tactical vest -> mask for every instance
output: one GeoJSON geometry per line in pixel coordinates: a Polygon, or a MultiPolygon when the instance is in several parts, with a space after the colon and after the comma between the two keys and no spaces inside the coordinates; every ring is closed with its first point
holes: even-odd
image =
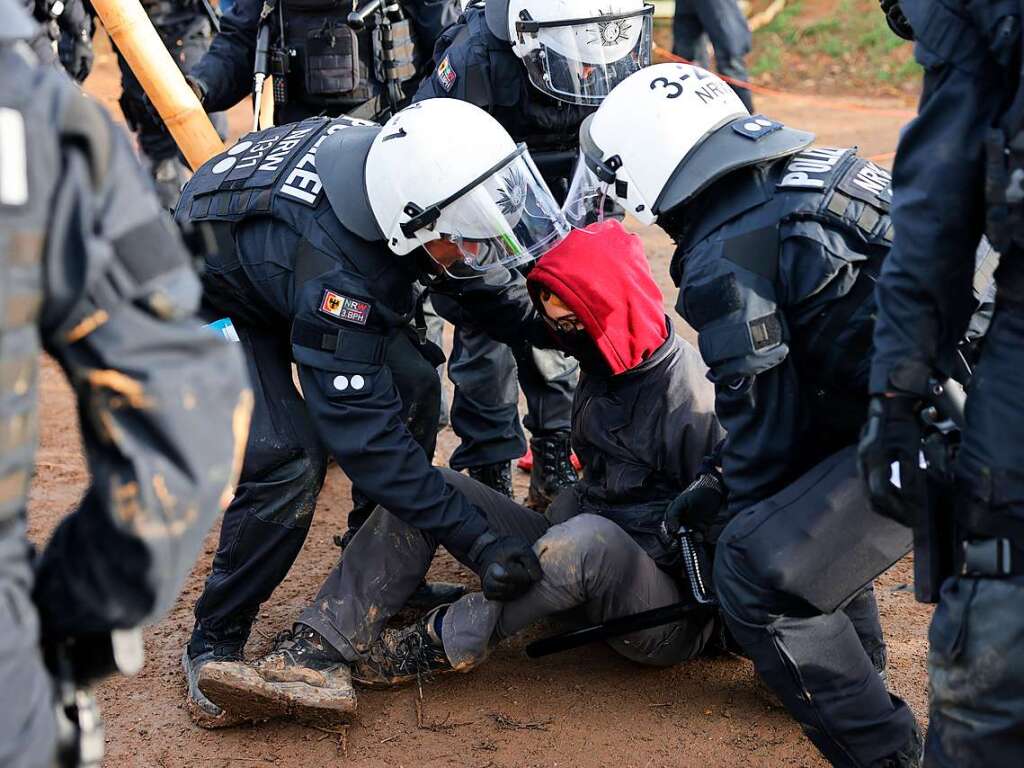
{"type": "MultiPolygon", "coordinates": [[[[684,239],[690,249],[705,244],[699,264],[687,261],[683,268],[708,274],[712,279],[685,287],[677,308],[700,332],[701,353],[712,368],[726,360],[751,361],[740,366],[745,370],[764,370],[788,354],[793,358],[802,378],[825,405],[820,421],[841,420],[844,401],[854,406],[866,401],[875,312],[874,285],[892,242],[893,230],[889,214],[892,193],[890,173],[857,155],[853,149],[812,147],[775,163],[742,171],[730,187],[714,186],[701,196],[713,202],[697,216],[696,230],[684,239]],[[816,244],[817,255],[800,264],[781,261],[783,239],[803,238],[816,244]],[[783,338],[783,319],[790,336],[783,338]],[[751,281],[763,281],[760,290],[751,281]],[[775,305],[784,296],[785,307],[775,305]]],[[[835,423],[838,432],[856,431],[864,411],[854,407],[856,424],[835,423]]],[[[672,265],[678,279],[680,264],[672,265]]]]}
{"type": "MultiPolygon", "coordinates": [[[[329,133],[366,122],[346,118],[317,117],[243,136],[236,145],[205,163],[185,187],[175,211],[177,221],[212,222],[219,231],[218,241],[233,249],[232,225],[250,218],[271,217],[287,225],[317,251],[292,254],[232,254],[229,258],[241,264],[257,289],[275,280],[283,270],[293,274],[295,287],[332,267],[341,267],[371,286],[382,305],[374,311],[377,317],[391,310],[400,316],[413,308],[412,270],[396,268],[410,261],[395,258],[383,242],[370,243],[349,232],[333,213],[315,166],[316,148],[329,133]],[[324,263],[321,254],[330,254],[330,262],[324,263]]],[[[352,184],[362,184],[362,179],[353,179],[352,184]]],[[[267,299],[268,309],[274,301],[267,299]]]]}
{"type": "MultiPolygon", "coordinates": [[[[271,74],[275,76],[275,98],[282,102],[305,102],[318,112],[339,113],[361,104],[375,95],[386,80],[384,68],[384,43],[379,27],[355,32],[346,24],[347,13],[353,8],[332,0],[282,0],[276,13],[267,22],[274,25],[278,43],[271,55],[271,74]]],[[[414,44],[410,21],[392,22],[392,43],[397,66],[395,76],[403,82],[415,77],[414,44]]]]}
{"type": "Polygon", "coordinates": [[[0,145],[3,149],[0,165],[0,525],[24,511],[37,441],[37,390],[38,360],[41,349],[38,323],[43,301],[43,273],[42,258],[53,186],[59,176],[60,160],[53,114],[55,95],[51,79],[38,79],[11,46],[0,45],[0,67],[8,77],[0,94],[0,145]]]}

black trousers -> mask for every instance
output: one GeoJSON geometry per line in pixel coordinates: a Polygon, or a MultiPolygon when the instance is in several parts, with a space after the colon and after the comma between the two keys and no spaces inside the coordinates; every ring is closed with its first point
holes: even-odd
{"type": "Polygon", "coordinates": [[[889,693],[876,667],[885,656],[874,595],[863,596],[874,578],[910,550],[911,531],[870,511],[856,468],[855,447],[851,446],[820,463],[786,489],[738,514],[723,531],[716,551],[714,581],[728,628],[752,660],[759,675],[778,696],[809,737],[833,765],[863,768],[880,765],[911,745],[917,737],[914,716],[902,700],[889,693]]]}

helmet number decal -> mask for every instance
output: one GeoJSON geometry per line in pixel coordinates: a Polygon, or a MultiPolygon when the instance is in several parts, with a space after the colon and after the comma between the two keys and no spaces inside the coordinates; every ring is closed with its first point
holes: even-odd
{"type": "Polygon", "coordinates": [[[699,83],[694,88],[692,92],[704,105],[726,95],[729,91],[728,87],[712,75],[698,68],[692,67],[692,72],[684,72],[674,81],[664,77],[658,77],[652,80],[649,87],[653,91],[659,90],[664,92],[665,99],[677,99],[685,93],[685,87],[681,84],[692,77],[699,83]]]}
{"type": "Polygon", "coordinates": [[[680,97],[685,92],[681,82],[689,78],[689,74],[683,74],[678,82],[674,82],[664,77],[658,77],[651,81],[650,88],[652,91],[659,88],[666,91],[665,97],[669,99],[674,99],[680,97]]]}

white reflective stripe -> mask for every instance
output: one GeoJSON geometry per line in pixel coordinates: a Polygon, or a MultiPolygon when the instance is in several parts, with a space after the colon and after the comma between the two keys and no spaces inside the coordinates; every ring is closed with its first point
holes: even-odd
{"type": "Polygon", "coordinates": [[[13,206],[25,204],[28,200],[27,163],[24,120],[21,112],[8,108],[0,108],[0,204],[13,206]]]}

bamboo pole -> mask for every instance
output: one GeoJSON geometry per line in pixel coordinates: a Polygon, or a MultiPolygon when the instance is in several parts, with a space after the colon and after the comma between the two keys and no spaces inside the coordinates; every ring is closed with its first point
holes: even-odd
{"type": "Polygon", "coordinates": [[[195,170],[211,157],[223,151],[224,146],[201,104],[169,53],[138,0],[92,0],[92,4],[108,34],[125,59],[159,114],[191,168],[195,170]]]}

